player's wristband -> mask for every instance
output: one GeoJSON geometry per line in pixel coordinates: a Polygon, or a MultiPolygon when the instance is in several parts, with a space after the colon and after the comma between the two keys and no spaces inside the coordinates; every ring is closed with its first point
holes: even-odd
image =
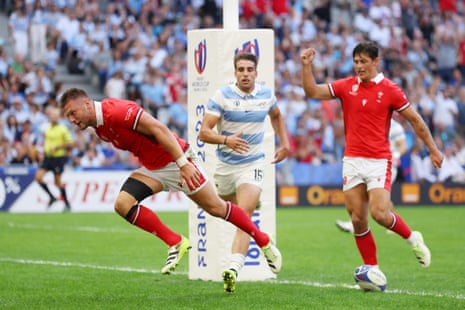
{"type": "Polygon", "coordinates": [[[176,163],[179,168],[181,168],[188,163],[187,157],[183,154],[180,158],[176,159],[176,163]]]}

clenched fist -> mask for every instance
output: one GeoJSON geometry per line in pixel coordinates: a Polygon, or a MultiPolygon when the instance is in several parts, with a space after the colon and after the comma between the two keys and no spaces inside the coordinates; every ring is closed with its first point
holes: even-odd
{"type": "Polygon", "coordinates": [[[301,54],[301,62],[303,65],[307,65],[312,63],[315,57],[316,53],[315,49],[311,48],[307,48],[309,49],[305,49],[301,54]]]}

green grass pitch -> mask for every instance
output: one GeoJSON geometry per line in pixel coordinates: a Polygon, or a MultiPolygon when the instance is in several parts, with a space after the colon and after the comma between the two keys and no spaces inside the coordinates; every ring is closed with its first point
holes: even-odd
{"type": "MultiPolygon", "coordinates": [[[[421,268],[410,249],[400,237],[390,234],[372,222],[372,229],[377,242],[379,263],[388,280],[388,290],[384,293],[365,293],[356,288],[353,278],[353,269],[362,263],[352,236],[337,230],[334,220],[348,218],[343,208],[301,208],[277,210],[277,244],[283,255],[283,268],[277,280],[258,282],[238,282],[235,294],[224,293],[221,282],[189,280],[187,274],[188,261],[185,257],[174,274],[168,276],[158,273],[166,258],[167,249],[161,241],[129,224],[114,213],[20,214],[0,213],[0,309],[238,309],[465,309],[465,207],[410,207],[396,209],[414,229],[422,231],[426,242],[432,252],[432,266],[427,269],[421,268]]],[[[188,234],[188,216],[186,212],[164,212],[159,214],[162,219],[177,231],[188,234]]]]}

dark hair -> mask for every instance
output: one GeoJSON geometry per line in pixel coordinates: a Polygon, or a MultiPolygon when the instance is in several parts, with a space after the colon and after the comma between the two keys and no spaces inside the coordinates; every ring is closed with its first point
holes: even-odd
{"type": "Polygon", "coordinates": [[[360,43],[354,48],[353,53],[353,57],[357,56],[355,55],[365,54],[370,58],[373,60],[377,58],[379,54],[379,49],[376,43],[369,41],[360,43]]]}
{"type": "Polygon", "coordinates": [[[60,99],[60,107],[63,108],[70,100],[74,100],[80,98],[89,98],[88,94],[83,89],[75,88],[70,88],[64,92],[60,99]]]}
{"type": "Polygon", "coordinates": [[[254,62],[256,68],[258,64],[258,60],[256,55],[251,53],[239,53],[234,56],[234,66],[235,70],[237,67],[237,62],[240,60],[248,60],[254,62]]]}

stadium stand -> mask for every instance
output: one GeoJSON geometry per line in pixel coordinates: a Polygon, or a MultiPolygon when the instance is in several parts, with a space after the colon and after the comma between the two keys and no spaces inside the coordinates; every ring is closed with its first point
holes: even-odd
{"type": "MultiPolygon", "coordinates": [[[[0,94],[0,149],[0,166],[20,162],[35,166],[41,155],[41,128],[47,106],[56,104],[62,90],[70,86],[83,87],[97,100],[105,96],[123,97],[137,101],[182,136],[186,136],[187,121],[186,108],[186,51],[187,31],[191,29],[221,27],[222,14],[221,1],[204,0],[150,1],[96,1],[23,0],[2,2],[0,18],[0,94]],[[27,129],[26,118],[33,124],[31,130],[27,129]]],[[[259,6],[258,12],[251,7],[268,1],[242,1],[240,28],[273,28],[276,35],[275,89],[281,109],[284,113],[293,146],[291,157],[277,167],[278,184],[339,183],[337,172],[344,149],[341,110],[337,101],[321,102],[305,98],[300,83],[300,49],[310,45],[319,49],[314,71],[318,80],[327,81],[352,73],[352,47],[361,40],[373,40],[383,47],[383,73],[403,87],[411,102],[427,122],[435,136],[461,168],[465,168],[465,78],[465,25],[463,1],[444,0],[436,1],[423,0],[413,1],[398,0],[270,1],[270,7],[259,6]]],[[[78,143],[72,155],[68,168],[83,169],[81,158],[92,169],[133,167],[138,161],[94,139],[93,134],[73,132],[78,143]],[[88,159],[90,147],[96,158],[104,158],[99,163],[88,159]]],[[[425,169],[428,165],[423,146],[416,144],[411,128],[402,119],[409,141],[409,152],[402,159],[400,178],[406,181],[418,181],[412,162],[425,169]]],[[[441,176],[447,179],[463,180],[456,176],[441,176]]]]}

